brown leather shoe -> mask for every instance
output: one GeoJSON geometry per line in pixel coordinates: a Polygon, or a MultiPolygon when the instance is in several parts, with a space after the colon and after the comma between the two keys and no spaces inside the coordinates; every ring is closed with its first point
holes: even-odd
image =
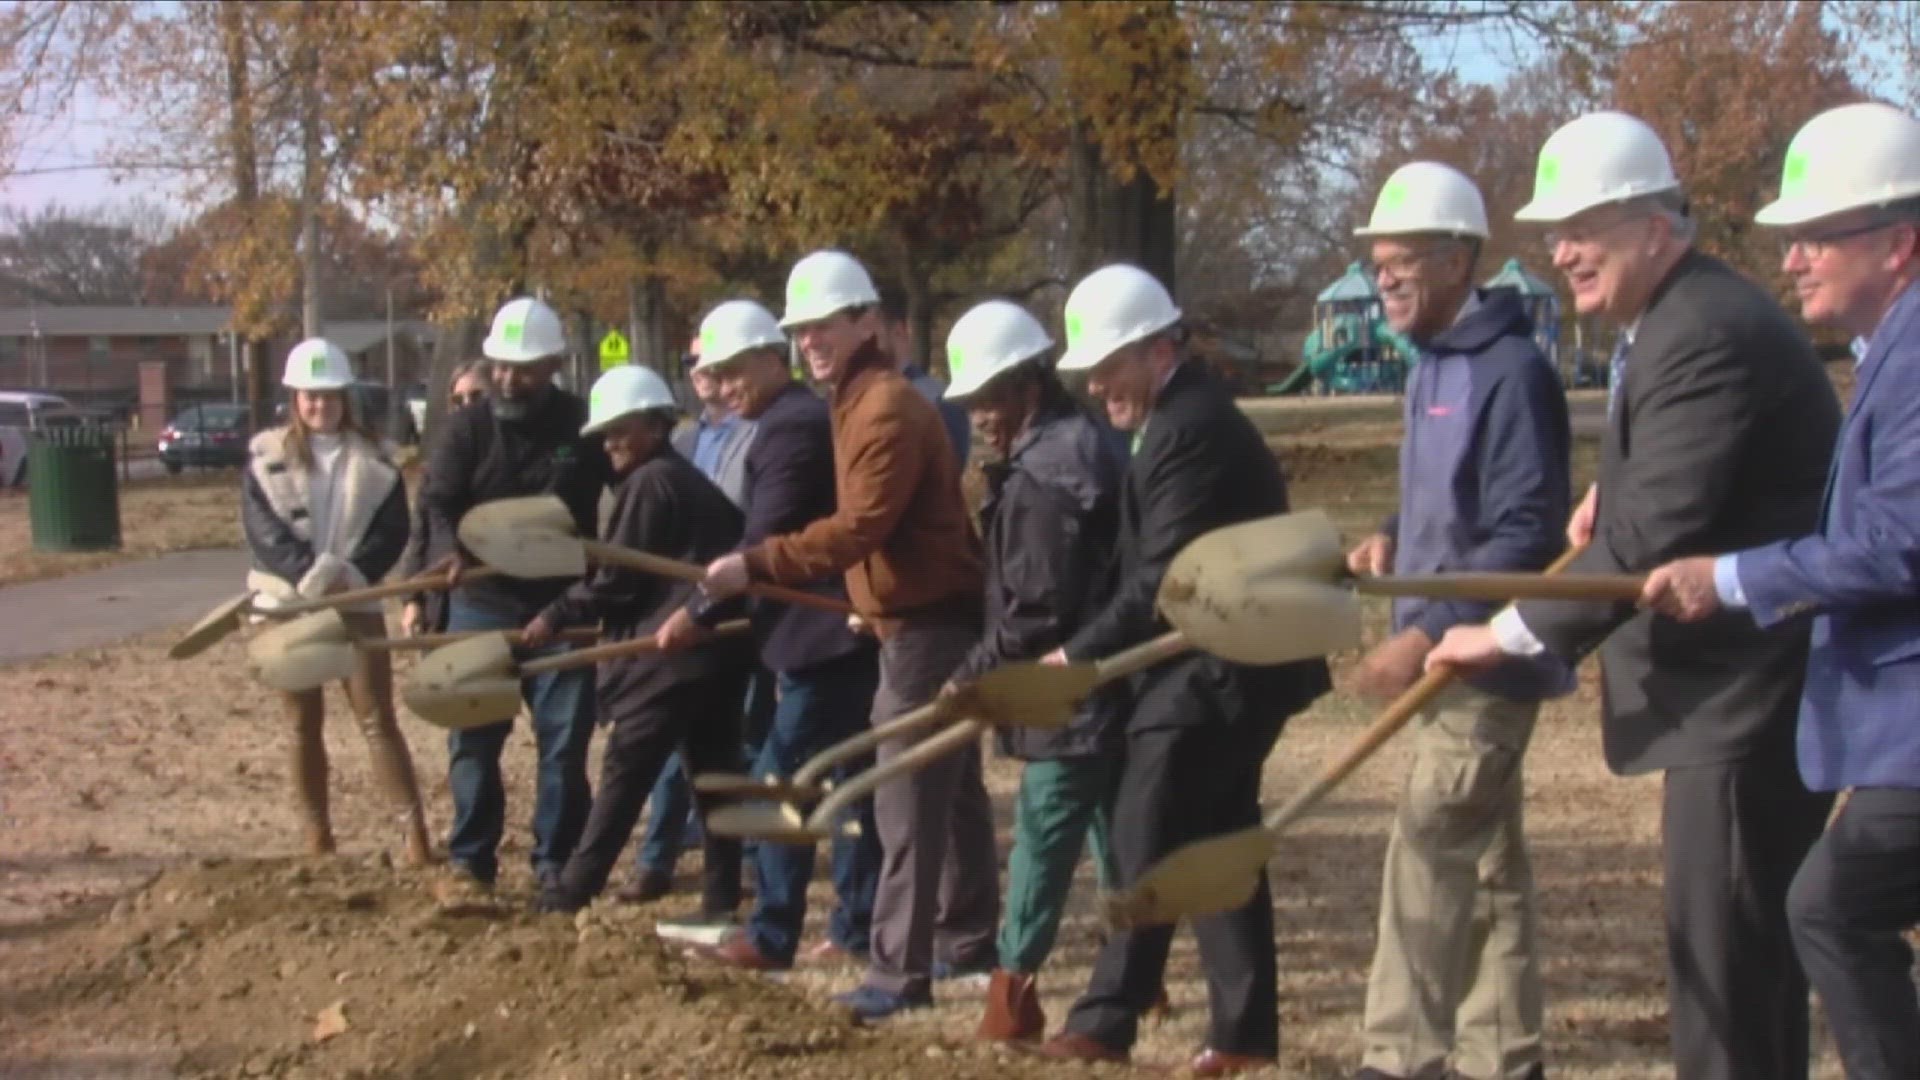
{"type": "Polygon", "coordinates": [[[1229,1076],[1274,1066],[1277,1059],[1273,1057],[1229,1053],[1207,1048],[1194,1058],[1188,1067],[1193,1076],[1204,1077],[1229,1076]]]}
{"type": "Polygon", "coordinates": [[[1044,1035],[1045,1017],[1038,998],[1036,976],[996,969],[992,973],[985,1000],[985,1010],[976,1032],[976,1039],[1005,1042],[1038,1040],[1044,1035]]]}
{"type": "Polygon", "coordinates": [[[688,953],[732,967],[755,971],[772,971],[787,970],[792,967],[791,962],[783,962],[765,955],[757,948],[746,934],[737,932],[729,934],[716,946],[693,945],[689,947],[688,953]]]}
{"type": "Polygon", "coordinates": [[[670,871],[649,869],[614,892],[615,899],[622,903],[635,904],[651,903],[668,895],[673,891],[674,879],[670,871]]]}
{"type": "Polygon", "coordinates": [[[1130,1057],[1128,1052],[1115,1050],[1086,1035],[1070,1031],[1065,1031],[1042,1043],[1038,1049],[1041,1056],[1055,1059],[1119,1063],[1126,1063],[1130,1057]]]}

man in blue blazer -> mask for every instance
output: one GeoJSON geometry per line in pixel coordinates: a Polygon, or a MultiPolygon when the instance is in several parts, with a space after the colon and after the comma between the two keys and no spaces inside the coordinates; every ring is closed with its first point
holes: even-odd
{"type": "Polygon", "coordinates": [[[1746,609],[1763,628],[1810,614],[1813,625],[1797,735],[1800,773],[1813,791],[1852,790],[1848,801],[1803,862],[1788,893],[1788,919],[1797,953],[1827,1013],[1849,1080],[1920,1078],[1920,1005],[1910,973],[1914,955],[1900,935],[1920,920],[1920,290],[1920,121],[1884,104],[1866,103],[1831,109],[1804,125],[1788,149],[1779,198],[1756,214],[1758,224],[1782,228],[1785,272],[1793,279],[1805,320],[1855,334],[1856,390],[1842,428],[1818,531],[1726,555],[1675,560],[1650,574],[1641,603],[1682,621],[1702,620],[1723,609],[1746,609]]]}

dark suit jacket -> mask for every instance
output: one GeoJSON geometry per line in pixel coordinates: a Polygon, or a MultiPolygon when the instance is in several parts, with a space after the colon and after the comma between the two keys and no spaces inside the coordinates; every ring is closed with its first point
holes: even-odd
{"type": "MultiPolygon", "coordinates": [[[[1095,661],[1171,629],[1155,608],[1155,597],[1170,561],[1187,543],[1216,528],[1289,511],[1287,491],[1277,460],[1252,422],[1240,411],[1229,392],[1193,361],[1177,368],[1153,408],[1129,466],[1121,500],[1118,586],[1109,604],[1065,644],[1066,654],[1075,661],[1095,661]]],[[[1263,667],[1234,664],[1196,650],[1146,671],[1134,683],[1140,703],[1127,723],[1130,731],[1224,720],[1236,723],[1251,713],[1269,721],[1296,713],[1332,687],[1327,664],[1320,659],[1263,667]],[[1170,680],[1182,680],[1190,694],[1146,693],[1170,680]]]]}
{"type": "MultiPolygon", "coordinates": [[[[808,524],[835,512],[835,484],[831,422],[827,403],[796,382],[782,390],[755,421],[754,436],[745,454],[742,500],[746,520],[739,547],[749,548],[772,536],[801,532],[808,524]]],[[[707,627],[750,611],[764,666],[775,672],[794,673],[875,645],[847,629],[844,616],[812,608],[740,597],[712,606],[696,592],[689,606],[690,614],[707,627]]],[[[847,599],[843,575],[833,574],[805,586],[808,591],[842,601],[847,599]]]]}
{"type": "MultiPolygon", "coordinates": [[[[1642,573],[1675,558],[1740,550],[1815,530],[1840,417],[1836,395],[1805,334],[1769,294],[1715,258],[1690,252],[1657,288],[1637,327],[1602,450],[1594,541],[1569,569],[1573,572],[1642,573]]],[[[1603,739],[1609,767],[1622,774],[1734,761],[1763,750],[1790,753],[1807,652],[1807,627],[1802,623],[1761,630],[1745,612],[1724,612],[1700,623],[1682,624],[1629,605],[1523,602],[1517,608],[1527,627],[1554,653],[1572,659],[1600,646],[1603,671],[1603,739]]]]}
{"type": "MultiPolygon", "coordinates": [[[[733,549],[740,537],[742,516],[722,491],[668,444],[626,474],[615,489],[616,502],[601,539],[613,544],[702,565],[733,549]]],[[[600,562],[540,613],[556,628],[600,624],[603,644],[651,636],[672,612],[684,605],[696,586],[683,580],[600,562]]],[[[600,663],[595,686],[601,723],[654,714],[653,706],[674,686],[708,676],[746,670],[751,658],[748,644],[737,637],[667,654],[650,653],[600,663]]]]}

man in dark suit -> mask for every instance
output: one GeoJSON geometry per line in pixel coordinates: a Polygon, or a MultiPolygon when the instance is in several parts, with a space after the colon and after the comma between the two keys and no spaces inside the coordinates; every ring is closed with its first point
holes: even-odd
{"type": "Polygon", "coordinates": [[[1784,270],[1794,281],[1806,321],[1843,329],[1855,337],[1858,376],[1817,533],[1717,557],[1692,555],[1649,574],[1642,603],[1687,621],[1706,619],[1725,609],[1745,609],[1763,627],[1812,615],[1813,635],[1798,732],[1800,774],[1815,791],[1852,790],[1846,805],[1802,865],[1789,892],[1788,912],[1797,950],[1826,1011],[1849,1080],[1892,1080],[1920,1076],[1920,1008],[1911,974],[1914,953],[1900,935],[1920,920],[1920,727],[1913,720],[1920,696],[1920,527],[1920,385],[1920,121],[1880,102],[1829,109],[1804,126],[1788,149],[1779,199],[1756,214],[1757,223],[1782,229],[1784,270]]]}
{"type": "MultiPolygon", "coordinates": [[[[1052,663],[1095,661],[1166,631],[1154,600],[1169,562],[1187,543],[1216,528],[1288,511],[1287,488],[1273,453],[1224,388],[1185,355],[1178,310],[1161,284],[1139,268],[1117,264],[1092,273],[1075,288],[1064,309],[1068,347],[1058,369],[1087,372],[1090,393],[1103,401],[1114,427],[1132,435],[1133,453],[1121,498],[1120,581],[1108,605],[1045,659],[1052,663]]],[[[1285,721],[1331,687],[1322,659],[1268,667],[1240,666],[1197,651],[1151,669],[1132,681],[1133,708],[1124,727],[1124,763],[1112,820],[1114,854],[1123,888],[1170,851],[1184,844],[1258,824],[1261,768],[1285,721]]],[[[1278,1053],[1277,976],[1271,896],[1264,875],[1254,894],[1241,908],[1192,921],[1209,987],[1211,1022],[1207,1046],[1191,1065],[1195,1075],[1227,1075],[1272,1064],[1278,1053]]],[[[1174,927],[1159,926],[1116,933],[1102,947],[1086,994],[1075,1004],[1064,1031],[1042,1046],[1049,1056],[1090,1060],[1126,1060],[1140,1019],[1157,997],[1174,927]]]]}
{"type": "MultiPolygon", "coordinates": [[[[754,426],[755,435],[744,456],[742,499],[746,510],[742,549],[773,535],[796,531],[834,512],[835,490],[831,423],[826,402],[792,379],[786,364],[786,340],[772,313],[751,300],[731,300],[716,307],[702,322],[700,373],[716,381],[730,408],[754,426]]],[[[697,594],[660,627],[662,646],[678,648],[698,640],[699,631],[751,610],[761,660],[779,686],[773,721],[752,767],[752,775],[789,777],[815,753],[862,730],[880,677],[876,643],[852,632],[839,614],[795,605],[737,599],[716,604],[697,594]]],[[[816,857],[813,845],[756,844],[756,904],[745,928],[724,938],[709,955],[733,966],[756,970],[790,969],[796,959],[816,857]]],[[[840,901],[829,921],[827,941],[810,952],[816,960],[866,957],[881,854],[870,798],[857,804],[858,836],[836,836],[831,845],[832,878],[840,901]]],[[[807,586],[812,591],[843,601],[847,594],[839,576],[829,575],[807,586]]],[[[831,776],[836,783],[870,762],[856,759],[831,776]]]]}
{"type": "MultiPolygon", "coordinates": [[[[1816,525],[1839,415],[1837,400],[1805,334],[1764,290],[1691,246],[1692,226],[1666,151],[1651,128],[1624,113],[1602,112],[1576,119],[1553,134],[1541,151],[1534,198],[1516,218],[1553,224],[1548,240],[1582,315],[1597,315],[1625,328],[1614,366],[1598,482],[1573,517],[1568,539],[1585,547],[1570,572],[1644,572],[1678,556],[1742,549],[1805,533],[1816,525]]],[[[1687,626],[1620,604],[1522,602],[1487,625],[1452,628],[1426,663],[1481,670],[1508,655],[1552,654],[1572,661],[1599,647],[1602,656],[1604,745],[1609,768],[1628,776],[1664,769],[1663,831],[1671,1038],[1678,1080],[1805,1080],[1809,1055],[1807,987],[1789,940],[1784,899],[1793,874],[1820,832],[1832,799],[1809,793],[1795,771],[1792,734],[1808,643],[1804,625],[1759,629],[1743,616],[1723,616],[1687,626]]]]}

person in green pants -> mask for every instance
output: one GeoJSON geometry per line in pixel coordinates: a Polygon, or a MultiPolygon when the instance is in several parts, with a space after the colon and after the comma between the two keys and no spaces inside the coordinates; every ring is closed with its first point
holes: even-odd
{"type": "MultiPolygon", "coordinates": [[[[945,396],[962,404],[999,461],[985,467],[989,490],[979,512],[987,558],[984,634],[947,683],[949,692],[1003,663],[1039,660],[1099,610],[1111,591],[1119,497],[1126,466],[1126,447],[1114,430],[1074,402],[1046,363],[1054,344],[1037,320],[1013,302],[991,299],[971,309],[955,324],[947,341],[952,381],[945,396]]],[[[1103,690],[1089,699],[1068,727],[1048,732],[1004,727],[998,735],[1000,751],[1025,762],[1018,799],[1007,892],[980,1038],[1001,1041],[1039,1039],[1045,1027],[1035,976],[1052,948],[1083,843],[1090,833],[1096,872],[1102,889],[1113,887],[1116,876],[1107,841],[1107,817],[1117,777],[1118,690],[1103,690]]]]}

